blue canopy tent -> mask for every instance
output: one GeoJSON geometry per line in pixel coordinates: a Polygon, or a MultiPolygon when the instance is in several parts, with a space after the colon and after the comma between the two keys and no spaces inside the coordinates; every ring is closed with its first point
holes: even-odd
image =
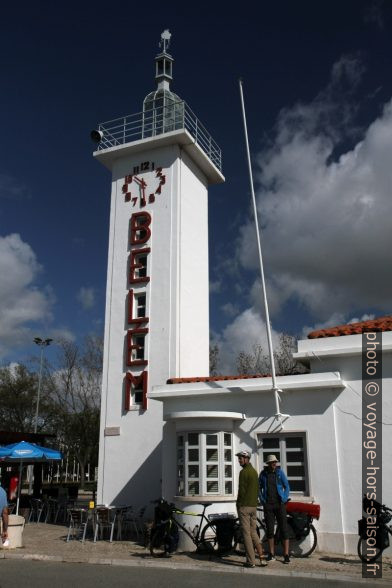
{"type": "Polygon", "coordinates": [[[23,465],[29,465],[40,462],[55,461],[61,460],[63,456],[59,451],[49,448],[42,447],[32,443],[22,441],[6,446],[0,447],[0,461],[7,463],[19,463],[19,478],[17,496],[17,503],[16,514],[19,514],[19,506],[21,487],[22,469],[23,465]]]}

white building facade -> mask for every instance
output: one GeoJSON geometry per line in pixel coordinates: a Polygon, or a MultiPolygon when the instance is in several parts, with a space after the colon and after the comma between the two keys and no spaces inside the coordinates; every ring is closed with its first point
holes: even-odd
{"type": "MultiPolygon", "coordinates": [[[[358,541],[357,522],[362,515],[362,469],[361,465],[362,447],[362,335],[356,334],[312,339],[299,341],[296,358],[310,365],[311,373],[277,377],[277,385],[283,390],[281,409],[290,416],[281,427],[274,417],[275,409],[271,378],[209,379],[178,380],[171,384],[154,388],[150,396],[162,403],[165,423],[163,441],[163,493],[166,498],[186,507],[198,508],[194,503],[213,502],[210,512],[234,512],[239,470],[235,453],[244,448],[252,453],[252,464],[260,473],[267,454],[276,453],[289,480],[292,499],[318,503],[322,507],[320,520],[314,522],[318,536],[318,550],[337,553],[355,553],[358,541]]],[[[392,505],[391,425],[392,421],[392,332],[383,332],[383,472],[383,504],[392,505]]]]}
{"type": "MultiPolygon", "coordinates": [[[[277,377],[277,386],[283,390],[281,408],[289,417],[282,425],[274,418],[275,406],[271,377],[202,378],[209,370],[208,251],[208,185],[223,182],[220,149],[186,104],[170,90],[173,60],[167,51],[170,36],[167,30],[162,36],[162,51],[156,58],[156,90],[145,97],[142,113],[102,124],[93,134],[99,145],[94,157],[112,171],[112,180],[97,502],[105,504],[130,504],[140,508],[161,495],[183,507],[201,510],[203,503],[213,502],[209,512],[235,512],[239,467],[234,454],[243,449],[251,450],[253,466],[260,472],[267,454],[276,453],[289,479],[293,499],[320,503],[322,516],[316,523],[319,550],[354,554],[358,540],[357,521],[361,516],[362,394],[361,371],[362,335],[347,333],[347,328],[299,342],[295,357],[309,366],[311,373],[277,377]]],[[[374,327],[383,331],[383,502],[392,506],[392,462],[390,458],[392,411],[392,324],[374,327]]]]}
{"type": "Polygon", "coordinates": [[[148,390],[174,376],[190,376],[196,373],[208,373],[209,353],[208,271],[208,185],[225,181],[220,170],[221,157],[219,148],[186,104],[170,90],[173,60],[167,51],[169,34],[166,30],[162,38],[162,51],[156,58],[156,90],[147,96],[143,104],[143,112],[103,124],[91,134],[99,143],[94,158],[111,170],[112,179],[101,416],[97,502],[105,504],[131,504],[141,506],[161,495],[162,431],[162,403],[148,397],[148,390]]]}

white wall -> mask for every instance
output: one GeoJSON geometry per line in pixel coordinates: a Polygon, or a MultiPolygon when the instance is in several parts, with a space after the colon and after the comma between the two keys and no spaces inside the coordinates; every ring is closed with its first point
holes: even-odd
{"type": "MultiPolygon", "coordinates": [[[[319,359],[314,359],[322,380],[326,372],[339,371],[345,383],[345,389],[317,389],[316,383],[313,389],[286,390],[283,394],[282,411],[291,415],[284,425],[284,432],[306,432],[309,474],[310,496],[321,505],[321,517],[315,524],[319,537],[318,548],[329,552],[346,553],[355,553],[358,540],[357,521],[361,516],[361,448],[362,438],[361,355],[346,356],[322,357],[322,370],[319,359]]],[[[245,412],[247,418],[241,423],[233,422],[236,449],[248,448],[253,454],[252,462],[260,472],[262,465],[258,455],[257,442],[258,435],[272,432],[274,407],[272,392],[247,393],[248,380],[238,380],[228,394],[218,395],[210,383],[200,384],[200,395],[187,396],[183,384],[181,388],[183,396],[163,399],[165,415],[175,412],[207,411],[216,413],[215,430],[227,430],[227,419],[219,419],[219,414],[225,411],[245,412]]],[[[392,508],[392,489],[390,483],[392,476],[391,448],[392,442],[392,397],[390,393],[392,385],[392,357],[390,353],[383,354],[383,502],[392,508]]],[[[197,430],[202,431],[211,426],[212,418],[189,419],[183,418],[173,422],[168,422],[165,426],[164,444],[165,450],[163,482],[166,496],[173,499],[175,493],[176,459],[175,442],[176,430],[197,430]]],[[[214,503],[214,509],[229,511],[234,508],[235,497],[214,503]]],[[[160,387],[155,395],[156,399],[160,393],[176,395],[176,386],[160,387]]],[[[284,381],[292,381],[293,377],[279,378],[279,385],[285,390],[284,381]]],[[[323,342],[325,347],[334,345],[331,341],[323,342]]],[[[235,463],[237,480],[240,471],[235,463]]],[[[297,376],[299,383],[304,376],[297,376]]],[[[347,341],[351,347],[354,341],[347,341]]],[[[194,385],[189,385],[189,389],[194,389],[194,385]]]]}
{"type": "MultiPolygon", "coordinates": [[[[147,292],[149,324],[146,345],[148,366],[127,369],[137,375],[147,368],[150,389],[155,385],[164,383],[170,377],[190,376],[208,372],[209,341],[208,306],[208,249],[207,182],[203,175],[176,144],[121,157],[114,163],[110,225],[101,421],[98,487],[97,502],[108,503],[143,505],[161,494],[161,476],[162,404],[150,398],[147,411],[138,410],[124,411],[125,341],[127,329],[127,287],[147,292]],[[144,209],[152,216],[151,239],[142,246],[152,248],[148,260],[149,284],[128,285],[129,223],[132,213],[144,209]],[[167,180],[155,202],[142,208],[125,201],[122,189],[125,175],[132,173],[133,167],[144,161],[154,161],[156,167],[162,166],[167,180]],[[120,427],[120,435],[105,436],[104,432],[106,427],[120,427]]],[[[143,173],[148,185],[153,185],[155,172],[143,173]]]]}

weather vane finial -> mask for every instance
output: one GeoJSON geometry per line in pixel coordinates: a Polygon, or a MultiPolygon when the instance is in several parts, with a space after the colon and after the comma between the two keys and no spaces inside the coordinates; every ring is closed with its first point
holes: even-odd
{"type": "Polygon", "coordinates": [[[164,53],[166,53],[168,48],[169,48],[171,36],[170,30],[166,29],[162,32],[161,37],[161,39],[159,45],[162,49],[164,53]]]}

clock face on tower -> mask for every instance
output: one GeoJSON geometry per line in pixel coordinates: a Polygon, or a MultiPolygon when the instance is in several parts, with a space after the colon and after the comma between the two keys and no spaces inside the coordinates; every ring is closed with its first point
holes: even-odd
{"type": "Polygon", "coordinates": [[[161,194],[164,185],[166,181],[166,177],[162,172],[162,167],[155,167],[154,162],[144,162],[139,165],[134,166],[133,173],[125,176],[122,191],[124,193],[126,202],[131,201],[134,207],[139,202],[140,207],[144,207],[149,203],[151,204],[155,202],[156,196],[161,194]]]}

